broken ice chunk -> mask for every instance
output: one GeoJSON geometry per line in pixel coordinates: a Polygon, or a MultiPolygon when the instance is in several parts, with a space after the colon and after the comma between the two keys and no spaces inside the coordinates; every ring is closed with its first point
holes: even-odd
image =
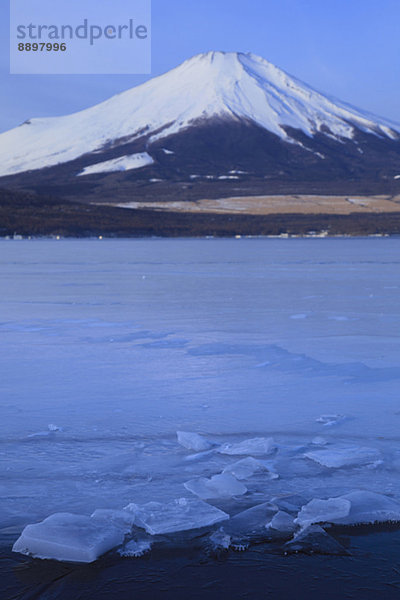
{"type": "Polygon", "coordinates": [[[314,499],[304,506],[299,513],[295,523],[299,525],[303,528],[316,523],[334,523],[338,520],[348,516],[351,508],[351,504],[349,500],[344,498],[330,498],[326,500],[318,499],[314,499]]]}
{"type": "Polygon", "coordinates": [[[253,475],[258,472],[264,472],[268,474],[271,479],[275,479],[279,477],[276,473],[268,469],[268,467],[258,460],[251,457],[247,457],[236,462],[226,467],[223,471],[223,473],[227,473],[233,475],[236,479],[241,480],[247,479],[253,475]]]}
{"type": "Polygon", "coordinates": [[[327,450],[318,450],[305,453],[305,457],[310,459],[328,468],[337,468],[368,465],[380,460],[380,452],[373,448],[353,446],[346,446],[344,447],[338,447],[327,450]]]}
{"type": "Polygon", "coordinates": [[[267,529],[272,529],[285,534],[293,533],[296,529],[296,525],[292,516],[287,513],[283,511],[278,511],[272,519],[266,526],[267,529]]]}
{"type": "Polygon", "coordinates": [[[223,474],[213,476],[209,479],[202,477],[188,481],[184,485],[186,489],[203,499],[224,498],[245,494],[247,492],[247,488],[229,473],[221,473],[223,474]]]}
{"type": "Polygon", "coordinates": [[[116,526],[121,528],[125,533],[129,533],[131,531],[134,524],[134,517],[132,513],[124,510],[102,509],[97,509],[91,516],[92,519],[99,521],[111,523],[116,526]]]}
{"type": "Polygon", "coordinates": [[[296,516],[301,507],[307,503],[307,499],[302,496],[294,494],[294,495],[277,496],[271,499],[271,504],[275,505],[281,510],[291,513],[296,513],[296,516]]]}
{"type": "Polygon", "coordinates": [[[61,432],[62,430],[63,429],[54,424],[49,424],[48,426],[48,430],[51,432],[61,432]]]}
{"type": "Polygon", "coordinates": [[[58,513],[50,516],[40,523],[29,525],[25,528],[13,547],[13,551],[43,559],[52,559],[60,561],[88,563],[94,562],[101,555],[124,542],[124,532],[118,527],[98,521],[86,516],[63,513],[58,513]]]}
{"type": "Polygon", "coordinates": [[[345,555],[349,553],[333,538],[326,533],[324,529],[317,525],[310,525],[296,534],[293,539],[286,543],[284,547],[286,553],[295,553],[299,552],[310,553],[315,553],[333,555],[345,555]]]}
{"type": "Polygon", "coordinates": [[[130,557],[136,558],[141,557],[145,554],[151,550],[152,543],[150,541],[140,540],[139,541],[131,540],[124,546],[120,549],[118,551],[121,557],[128,558],[132,558],[130,557]]]}
{"type": "Polygon", "coordinates": [[[339,497],[322,500],[315,499],[301,509],[296,522],[303,526],[309,523],[321,522],[346,525],[371,524],[379,522],[396,521],[400,521],[400,503],[386,496],[379,494],[362,490],[357,490],[339,497]]]}
{"type": "Polygon", "coordinates": [[[261,464],[265,467],[266,471],[265,472],[269,479],[273,480],[278,479],[279,479],[280,476],[276,469],[276,466],[273,460],[260,460],[261,464]]]}
{"type": "Polygon", "coordinates": [[[211,443],[197,433],[178,431],[177,433],[178,443],[184,447],[189,450],[193,450],[197,452],[208,450],[212,447],[211,443]]]}
{"type": "Polygon", "coordinates": [[[254,439],[245,440],[236,444],[231,444],[227,443],[219,448],[218,452],[229,455],[243,455],[260,456],[272,454],[276,449],[276,445],[273,438],[252,438],[254,439]]]}
{"type": "Polygon", "coordinates": [[[351,525],[360,524],[371,524],[379,522],[396,521],[400,521],[400,503],[381,494],[366,491],[362,490],[358,490],[342,496],[339,498],[349,501],[351,505],[349,514],[339,519],[335,519],[334,523],[351,525]]]}
{"type": "Polygon", "coordinates": [[[265,525],[272,520],[272,519],[277,512],[277,507],[267,502],[253,507],[237,514],[226,523],[222,527],[225,532],[232,536],[246,537],[247,538],[261,533],[265,534],[265,525]]]}
{"type": "Polygon", "coordinates": [[[130,504],[124,509],[130,511],[134,514],[135,520],[135,524],[139,527],[143,528],[152,535],[164,534],[201,528],[229,519],[229,515],[222,511],[200,500],[183,498],[164,504],[157,502],[150,502],[141,506],[134,504],[130,504]]]}

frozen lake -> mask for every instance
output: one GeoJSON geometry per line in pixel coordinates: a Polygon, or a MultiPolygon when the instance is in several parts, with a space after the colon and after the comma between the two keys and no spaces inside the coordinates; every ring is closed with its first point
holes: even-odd
{"type": "Polygon", "coordinates": [[[357,239],[128,240],[0,241],[1,469],[0,530],[16,539],[24,526],[61,511],[89,515],[96,509],[121,509],[130,503],[167,502],[198,497],[183,484],[217,475],[248,455],[262,462],[259,469],[240,480],[248,492],[221,494],[209,502],[230,514],[286,494],[299,494],[306,500],[342,496],[355,489],[381,493],[400,502],[400,347],[399,343],[400,239],[357,239]],[[177,443],[176,431],[199,432],[210,444],[211,451],[200,454],[177,443]],[[272,450],[258,452],[251,446],[234,446],[252,438],[274,438],[272,450]],[[221,454],[221,447],[233,450],[221,454]]]}

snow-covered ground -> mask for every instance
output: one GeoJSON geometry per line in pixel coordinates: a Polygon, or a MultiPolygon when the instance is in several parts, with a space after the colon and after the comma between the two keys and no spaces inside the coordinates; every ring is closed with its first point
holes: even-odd
{"type": "MultiPolygon", "coordinates": [[[[82,545],[95,536],[101,550],[120,544],[128,522],[144,534],[125,551],[134,553],[151,546],[152,532],[208,525],[216,530],[213,544],[239,544],[246,524],[256,521],[263,531],[290,531],[310,526],[312,539],[322,535],[314,523],[393,519],[400,514],[400,408],[399,404],[400,350],[399,339],[400,239],[269,240],[265,239],[218,240],[0,241],[1,312],[0,323],[1,465],[0,532],[15,527],[15,541],[25,525],[38,522],[56,513],[73,513],[83,517],[57,516],[37,532],[72,537],[82,529],[82,545]],[[227,516],[272,502],[235,521],[227,516]]],[[[26,530],[16,549],[38,548],[34,530],[26,530]]],[[[96,556],[96,552],[83,547],[78,556],[96,556]]]]}

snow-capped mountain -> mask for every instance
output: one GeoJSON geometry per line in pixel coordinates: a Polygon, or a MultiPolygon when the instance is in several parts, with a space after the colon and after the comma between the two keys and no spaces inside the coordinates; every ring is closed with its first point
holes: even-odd
{"type": "Polygon", "coordinates": [[[211,52],[190,59],[171,71],[86,110],[63,117],[32,119],[18,127],[0,135],[0,176],[6,183],[20,181],[47,189],[62,187],[64,193],[81,186],[92,191],[97,182],[111,176],[121,182],[128,177],[131,183],[152,184],[170,181],[236,182],[253,178],[319,180],[341,178],[374,177],[394,178],[400,171],[400,125],[358,110],[325,96],[261,58],[252,54],[211,52]]]}

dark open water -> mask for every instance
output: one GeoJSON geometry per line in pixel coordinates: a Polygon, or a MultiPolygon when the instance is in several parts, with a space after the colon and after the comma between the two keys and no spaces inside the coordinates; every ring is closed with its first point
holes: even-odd
{"type": "MultiPolygon", "coordinates": [[[[336,600],[346,598],[359,600],[398,599],[400,595],[400,530],[391,531],[387,529],[373,532],[369,529],[358,530],[350,536],[342,532],[336,532],[336,537],[351,552],[350,556],[294,555],[274,554],[262,544],[242,553],[226,552],[217,557],[208,556],[198,549],[160,549],[142,558],[121,560],[119,556],[111,553],[92,565],[74,565],[29,559],[4,549],[0,554],[0,600],[98,600],[118,598],[118,600],[147,599],[181,600],[185,599],[236,600],[267,598],[273,600],[336,600]]],[[[10,534],[10,546],[14,538],[10,534]]]]}

